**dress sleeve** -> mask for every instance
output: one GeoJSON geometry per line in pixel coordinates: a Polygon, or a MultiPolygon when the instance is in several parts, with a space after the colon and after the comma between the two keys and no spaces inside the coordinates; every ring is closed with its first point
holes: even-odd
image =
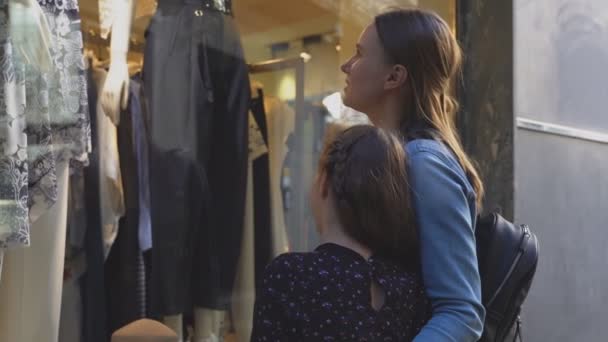
{"type": "Polygon", "coordinates": [[[251,338],[251,342],[266,341],[278,341],[276,342],[288,341],[288,313],[281,299],[286,297],[287,293],[286,282],[287,274],[279,258],[274,260],[265,270],[261,286],[257,293],[254,309],[253,327],[251,338]]]}
{"type": "Polygon", "coordinates": [[[485,312],[481,302],[481,287],[478,269],[473,221],[467,190],[464,184],[462,171],[452,166],[441,156],[430,151],[418,151],[410,155],[410,180],[412,188],[412,199],[417,218],[420,236],[422,273],[425,289],[432,306],[432,317],[413,341],[418,342],[472,342],[478,340],[482,332],[485,312]]]}

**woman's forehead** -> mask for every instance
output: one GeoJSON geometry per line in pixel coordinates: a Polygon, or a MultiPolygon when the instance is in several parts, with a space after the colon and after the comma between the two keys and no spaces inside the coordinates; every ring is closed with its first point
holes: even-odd
{"type": "Polygon", "coordinates": [[[360,35],[358,45],[363,50],[372,50],[376,51],[382,48],[378,34],[375,25],[372,23],[365,28],[360,35]]]}

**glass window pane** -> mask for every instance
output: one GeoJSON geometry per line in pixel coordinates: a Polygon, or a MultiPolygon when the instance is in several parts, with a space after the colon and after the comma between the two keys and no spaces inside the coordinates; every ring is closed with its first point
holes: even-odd
{"type": "Polygon", "coordinates": [[[323,139],[331,121],[343,111],[354,121],[366,118],[340,107],[345,78],[339,66],[353,55],[358,36],[375,15],[392,6],[416,6],[437,11],[454,28],[455,0],[73,0],[32,2],[28,9],[11,0],[0,2],[0,61],[2,65],[0,105],[0,318],[0,341],[30,341],[26,334],[40,333],[46,337],[59,332],[58,341],[108,341],[112,333],[129,336],[157,331],[152,321],[132,323],[144,317],[163,323],[184,341],[249,341],[257,286],[268,262],[283,252],[312,250],[320,244],[307,196],[315,179],[323,139]],[[7,321],[18,312],[29,322],[7,321]],[[23,298],[34,298],[29,305],[23,305],[23,298]]]}

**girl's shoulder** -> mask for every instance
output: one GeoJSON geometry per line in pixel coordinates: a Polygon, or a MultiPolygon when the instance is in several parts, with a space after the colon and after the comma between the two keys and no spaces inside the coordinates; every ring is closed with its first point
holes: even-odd
{"type": "Polygon", "coordinates": [[[308,253],[288,253],[282,254],[273,259],[266,267],[262,280],[262,288],[273,293],[272,295],[283,298],[287,298],[294,294],[300,294],[307,288],[307,284],[313,284],[315,279],[316,266],[314,261],[315,256],[313,251],[308,253]]]}
{"type": "Polygon", "coordinates": [[[289,272],[296,271],[304,266],[304,265],[309,258],[311,253],[289,252],[280,255],[276,257],[267,265],[266,270],[268,272],[289,272]]]}
{"type": "Polygon", "coordinates": [[[302,253],[291,252],[282,254],[276,257],[266,266],[264,278],[277,279],[287,279],[292,278],[295,276],[301,276],[309,271],[312,258],[314,257],[314,252],[302,253]]]}
{"type": "Polygon", "coordinates": [[[392,284],[395,289],[423,289],[423,283],[421,273],[420,271],[416,271],[408,270],[401,265],[387,258],[380,256],[374,256],[369,260],[376,276],[383,279],[387,284],[392,284]]]}

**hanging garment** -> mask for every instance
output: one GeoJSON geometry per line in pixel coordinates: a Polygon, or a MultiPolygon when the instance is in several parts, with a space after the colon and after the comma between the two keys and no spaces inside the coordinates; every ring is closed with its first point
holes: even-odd
{"type": "MultiPolygon", "coordinates": [[[[96,109],[96,123],[99,143],[96,147],[98,151],[100,184],[99,194],[100,200],[100,211],[104,245],[104,255],[107,257],[118,233],[119,220],[125,213],[125,209],[123,189],[118,143],[117,128],[110,118],[105,113],[99,100],[96,109]]],[[[105,70],[95,68],[92,74],[98,90],[101,92],[106,79],[107,73],[105,70]]]]}
{"type": "Polygon", "coordinates": [[[29,245],[28,192],[28,162],[25,107],[26,102],[25,73],[24,67],[15,60],[14,48],[8,35],[9,31],[8,0],[0,0],[0,67],[2,71],[0,75],[0,169],[0,250],[10,245],[29,245]]]}
{"type": "Polygon", "coordinates": [[[35,247],[15,249],[5,251],[4,274],[0,287],[0,341],[39,342],[39,341],[58,342],[63,281],[65,242],[68,195],[68,163],[59,163],[56,168],[57,172],[58,189],[56,203],[39,218],[32,226],[32,241],[36,243],[35,247]]]}
{"type": "Polygon", "coordinates": [[[50,51],[54,66],[51,72],[43,73],[15,58],[8,36],[7,24],[8,17],[6,0],[1,0],[0,6],[0,61],[2,68],[0,83],[3,89],[0,98],[0,199],[3,204],[0,208],[0,248],[29,245],[30,225],[55,203],[57,195],[56,163],[73,159],[85,162],[90,148],[90,132],[79,14],[77,3],[73,0],[59,2],[44,0],[39,1],[48,22],[52,38],[50,51]]]}
{"type": "Polygon", "coordinates": [[[143,97],[143,90],[140,77],[133,77],[130,84],[130,103],[129,107],[133,125],[133,143],[137,160],[137,169],[139,189],[139,223],[138,230],[139,246],[141,251],[145,252],[152,248],[152,238],[150,210],[150,203],[149,172],[147,131],[145,123],[145,101],[142,101],[143,97]]]}
{"type": "MultiPolygon", "coordinates": [[[[100,195],[99,139],[97,125],[97,120],[91,120],[91,134],[93,150],[89,157],[89,165],[84,170],[84,190],[86,217],[85,249],[86,257],[86,272],[81,278],[82,317],[83,341],[90,342],[107,342],[107,337],[105,280],[104,265],[104,245],[102,233],[100,195]]],[[[97,117],[97,97],[98,91],[92,75],[92,69],[88,70],[88,85],[89,107],[91,117],[97,117]]]]}
{"type": "MultiPolygon", "coordinates": [[[[73,159],[86,163],[91,147],[90,119],[88,109],[87,86],[85,74],[85,63],[83,55],[83,43],[80,28],[80,16],[77,0],[54,1],[50,0],[38,0],[47,18],[53,39],[51,54],[55,64],[55,70],[46,75],[46,88],[37,88],[41,95],[46,94],[48,102],[38,102],[28,103],[27,106],[38,111],[44,111],[43,104],[47,104],[50,117],[50,132],[52,137],[51,141],[56,160],[63,161],[73,159]]],[[[32,183],[40,177],[39,173],[35,173],[35,178],[30,172],[30,194],[32,190],[32,183]]],[[[30,217],[35,221],[36,214],[30,213],[30,217]]],[[[29,135],[27,143],[32,143],[29,135]]]]}
{"type": "MultiPolygon", "coordinates": [[[[260,88],[255,90],[257,94],[257,98],[252,99],[249,123],[249,160],[245,222],[238,270],[233,297],[232,310],[232,321],[236,334],[237,341],[249,341],[253,323],[253,317],[256,286],[256,278],[261,277],[267,262],[267,256],[275,257],[288,251],[288,244],[283,211],[283,204],[280,183],[280,178],[284,160],[287,153],[286,141],[294,126],[294,113],[289,106],[276,98],[265,96],[260,88]],[[270,179],[269,188],[262,187],[260,183],[256,183],[254,172],[255,165],[263,167],[267,162],[270,166],[270,179]],[[265,215],[261,220],[258,216],[258,209],[264,214],[270,213],[271,224],[265,215]],[[265,135],[258,123],[258,118],[264,122],[265,135]],[[267,226],[257,230],[258,225],[265,221],[267,226]],[[255,201],[266,201],[264,205],[255,205],[255,201]],[[271,202],[268,203],[267,191],[270,191],[271,202]],[[261,192],[262,196],[254,194],[256,190],[261,192]],[[253,115],[257,111],[257,117],[253,115]]],[[[258,177],[265,175],[258,170],[258,177]]]]}
{"type": "Polygon", "coordinates": [[[273,256],[288,252],[289,248],[285,218],[283,196],[281,186],[281,181],[284,163],[289,149],[287,143],[287,138],[295,131],[295,113],[289,105],[275,97],[269,96],[264,96],[264,106],[266,114],[266,120],[268,124],[268,141],[270,172],[270,184],[272,227],[273,256]]]}
{"type": "Polygon", "coordinates": [[[125,325],[141,318],[145,312],[145,305],[142,301],[145,297],[143,279],[145,278],[143,264],[143,257],[139,245],[139,195],[138,164],[134,142],[134,129],[132,117],[133,106],[136,105],[136,98],[130,96],[128,108],[121,113],[120,123],[118,127],[118,143],[126,212],[119,222],[118,234],[105,265],[105,282],[108,318],[108,330],[110,334],[125,325]]]}
{"type": "Polygon", "coordinates": [[[256,272],[255,263],[255,224],[254,215],[253,165],[254,161],[260,157],[268,154],[268,147],[253,115],[250,110],[249,117],[249,143],[248,156],[249,162],[247,184],[245,216],[243,235],[238,270],[235,281],[234,292],[232,297],[231,314],[231,319],[238,342],[243,341],[249,341],[249,336],[252,328],[255,297],[255,276],[256,272]]]}
{"type": "Polygon", "coordinates": [[[144,84],[149,111],[150,187],[153,238],[152,263],[152,287],[155,312],[164,316],[184,313],[192,306],[223,310],[228,308],[237,267],[242,233],[247,171],[247,129],[249,98],[249,80],[238,31],[228,8],[219,8],[230,4],[223,1],[210,1],[162,0],[147,30],[146,49],[144,63],[144,84]]]}
{"type": "MultiPolygon", "coordinates": [[[[254,160],[252,165],[253,177],[254,228],[255,254],[255,282],[257,286],[262,279],[263,271],[266,266],[273,258],[271,210],[269,156],[267,151],[254,160]]],[[[257,89],[258,97],[251,99],[251,111],[264,140],[264,144],[268,147],[268,128],[266,114],[264,106],[264,97],[262,89],[257,89]]]]}
{"type": "Polygon", "coordinates": [[[81,277],[86,270],[85,236],[87,227],[85,186],[84,177],[84,168],[81,167],[71,168],[69,179],[67,209],[67,223],[65,247],[65,259],[63,273],[63,289],[61,299],[61,309],[59,331],[59,341],[64,342],[80,342],[82,337],[82,332],[83,322],[81,290],[79,285],[81,277]]]}

